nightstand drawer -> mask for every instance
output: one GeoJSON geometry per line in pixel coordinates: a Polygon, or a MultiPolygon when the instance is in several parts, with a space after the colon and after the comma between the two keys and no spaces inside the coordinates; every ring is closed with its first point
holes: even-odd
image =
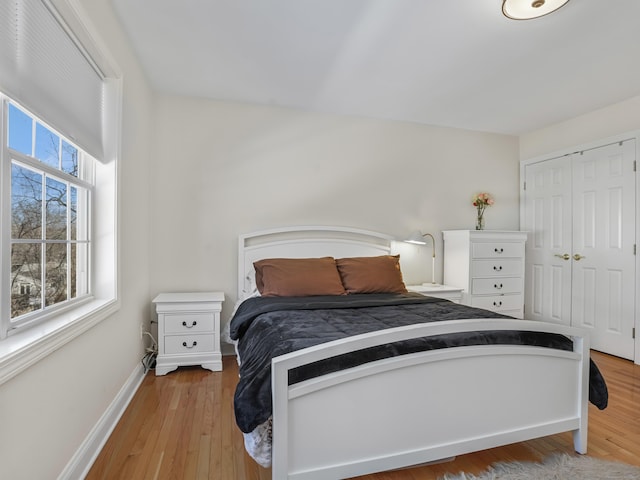
{"type": "Polygon", "coordinates": [[[473,243],[471,247],[472,249],[472,258],[505,258],[509,257],[514,258],[519,258],[524,257],[524,243],[493,242],[488,243],[473,243]]]}
{"type": "Polygon", "coordinates": [[[199,335],[184,335],[166,336],[164,344],[166,354],[190,354],[204,352],[210,352],[214,351],[214,343],[215,335],[213,334],[199,335]]]}
{"type": "Polygon", "coordinates": [[[493,260],[472,260],[472,277],[501,276],[521,276],[523,273],[523,264],[522,260],[516,259],[511,259],[507,260],[503,259],[497,259],[493,260]]]}
{"type": "Polygon", "coordinates": [[[513,314],[506,312],[522,309],[523,299],[522,295],[495,295],[497,296],[473,297],[471,302],[471,306],[499,312],[505,312],[505,314],[513,314]]]}
{"type": "Polygon", "coordinates": [[[471,294],[499,294],[522,293],[522,277],[498,277],[496,278],[480,278],[472,279],[471,284],[471,294]]]}
{"type": "Polygon", "coordinates": [[[203,313],[201,314],[167,314],[164,318],[165,323],[164,325],[165,333],[184,333],[182,334],[201,332],[212,332],[214,329],[214,315],[210,313],[203,313]]]}

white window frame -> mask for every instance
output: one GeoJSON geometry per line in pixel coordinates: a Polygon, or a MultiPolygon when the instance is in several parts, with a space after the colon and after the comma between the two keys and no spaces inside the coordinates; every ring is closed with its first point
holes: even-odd
{"type": "MultiPolygon", "coordinates": [[[[95,34],[96,30],[79,3],[73,0],[48,0],[56,9],[71,33],[105,76],[104,112],[104,158],[95,162],[95,178],[91,232],[92,242],[91,275],[92,296],[67,308],[63,308],[33,328],[25,328],[0,341],[0,384],[7,381],[118,311],[120,307],[118,235],[118,180],[121,136],[122,74],[102,41],[95,34]]],[[[11,199],[9,195],[11,178],[10,171],[2,170],[0,187],[0,218],[10,215],[11,199]]],[[[6,254],[10,239],[10,229],[3,227],[0,236],[0,272],[7,272],[10,267],[10,256],[6,254]]],[[[0,116],[0,128],[3,145],[6,145],[6,113],[0,116]]],[[[0,299],[3,304],[10,299],[10,291],[8,286],[0,292],[0,299]]],[[[34,115],[38,116],[37,107],[30,106],[34,115]]],[[[11,163],[1,160],[0,165],[4,168],[11,163]]],[[[8,279],[0,283],[5,286],[8,279]]]]}
{"type": "MultiPolygon", "coordinates": [[[[0,153],[0,159],[3,163],[1,172],[10,177],[12,173],[12,166],[16,165],[42,175],[43,179],[52,178],[62,183],[67,183],[89,192],[88,198],[79,200],[83,214],[78,216],[77,232],[86,230],[86,239],[77,240],[51,241],[44,239],[30,239],[22,241],[10,238],[9,251],[14,243],[40,243],[44,245],[54,243],[87,244],[89,255],[79,266],[88,271],[90,277],[77,289],[85,293],[55,305],[48,306],[44,305],[45,279],[41,277],[41,296],[42,304],[40,309],[14,318],[6,311],[10,309],[11,294],[9,291],[9,301],[4,302],[4,296],[0,294],[2,301],[0,313],[0,340],[17,333],[25,328],[29,328],[48,320],[62,311],[71,308],[82,302],[90,301],[92,297],[91,284],[91,232],[90,227],[92,218],[91,199],[94,193],[94,165],[96,161],[49,125],[45,124],[42,120],[0,92],[0,101],[5,122],[10,127],[8,120],[9,103],[17,108],[32,119],[32,155],[35,145],[35,121],[59,137],[60,141],[65,141],[77,148],[80,156],[78,178],[74,177],[31,156],[9,148],[6,135],[8,128],[4,129],[0,138],[2,142],[0,153]]],[[[11,231],[10,219],[4,215],[11,215],[11,207],[7,204],[8,210],[0,212],[3,230],[11,231]]],[[[2,255],[9,255],[9,265],[11,262],[10,252],[6,252],[4,246],[5,239],[2,239],[2,255]]],[[[3,270],[3,277],[0,281],[0,288],[7,290],[3,282],[7,276],[3,270]]],[[[70,277],[70,262],[67,262],[67,277],[70,277]]],[[[6,198],[11,198],[11,194],[1,189],[6,198]]]]}

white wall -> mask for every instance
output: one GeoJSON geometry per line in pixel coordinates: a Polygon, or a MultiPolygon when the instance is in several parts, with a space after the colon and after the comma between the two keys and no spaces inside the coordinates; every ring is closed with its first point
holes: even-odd
{"type": "Polygon", "coordinates": [[[4,384],[0,388],[0,478],[14,480],[53,479],[57,477],[136,367],[143,353],[138,326],[149,317],[149,219],[149,153],[151,93],[107,0],[82,2],[124,74],[123,139],[119,189],[120,203],[121,310],[117,313],[4,384]]]}
{"type": "MultiPolygon", "coordinates": [[[[475,210],[471,203],[472,195],[484,190],[494,194],[497,203],[485,213],[487,229],[517,229],[519,222],[518,199],[518,141],[516,137],[360,118],[315,114],[302,111],[181,97],[159,96],[156,103],[152,179],[152,234],[151,291],[223,290],[227,296],[222,319],[226,321],[236,299],[237,241],[238,234],[277,226],[296,225],[349,225],[403,237],[416,229],[436,234],[438,255],[437,278],[441,281],[442,229],[474,228],[475,210]]],[[[430,280],[430,249],[406,245],[417,260],[403,269],[408,283],[430,280]]]]}
{"type": "Polygon", "coordinates": [[[524,160],[556,152],[565,149],[586,144],[617,135],[640,129],[640,96],[638,96],[574,118],[527,134],[520,137],[520,157],[524,160]]]}

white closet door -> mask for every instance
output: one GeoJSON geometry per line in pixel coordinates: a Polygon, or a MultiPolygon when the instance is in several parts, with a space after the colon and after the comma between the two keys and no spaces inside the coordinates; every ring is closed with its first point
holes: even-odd
{"type": "Polygon", "coordinates": [[[634,359],[634,341],[632,335],[634,323],[635,288],[635,176],[634,172],[635,140],[630,140],[619,144],[604,146],[573,155],[573,237],[572,266],[572,324],[590,329],[592,348],[630,359],[634,359]]]}
{"type": "Polygon", "coordinates": [[[530,232],[526,247],[525,318],[580,326],[591,330],[591,348],[629,359],[634,359],[634,341],[632,333],[635,321],[635,236],[636,200],[634,163],[635,159],[635,140],[628,140],[577,153],[526,165],[524,175],[526,186],[524,193],[524,230],[530,232]]]}
{"type": "Polygon", "coordinates": [[[572,237],[571,233],[571,190],[572,172],[570,155],[526,166],[525,175],[526,186],[525,197],[525,230],[531,233],[526,244],[525,319],[548,321],[570,325],[571,319],[571,264],[570,257],[572,237]]]}

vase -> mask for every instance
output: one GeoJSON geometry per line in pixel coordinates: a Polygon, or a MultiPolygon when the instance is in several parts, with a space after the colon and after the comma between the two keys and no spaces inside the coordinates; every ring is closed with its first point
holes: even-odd
{"type": "Polygon", "coordinates": [[[479,213],[477,216],[475,229],[478,230],[484,230],[484,221],[483,214],[479,213]]]}

